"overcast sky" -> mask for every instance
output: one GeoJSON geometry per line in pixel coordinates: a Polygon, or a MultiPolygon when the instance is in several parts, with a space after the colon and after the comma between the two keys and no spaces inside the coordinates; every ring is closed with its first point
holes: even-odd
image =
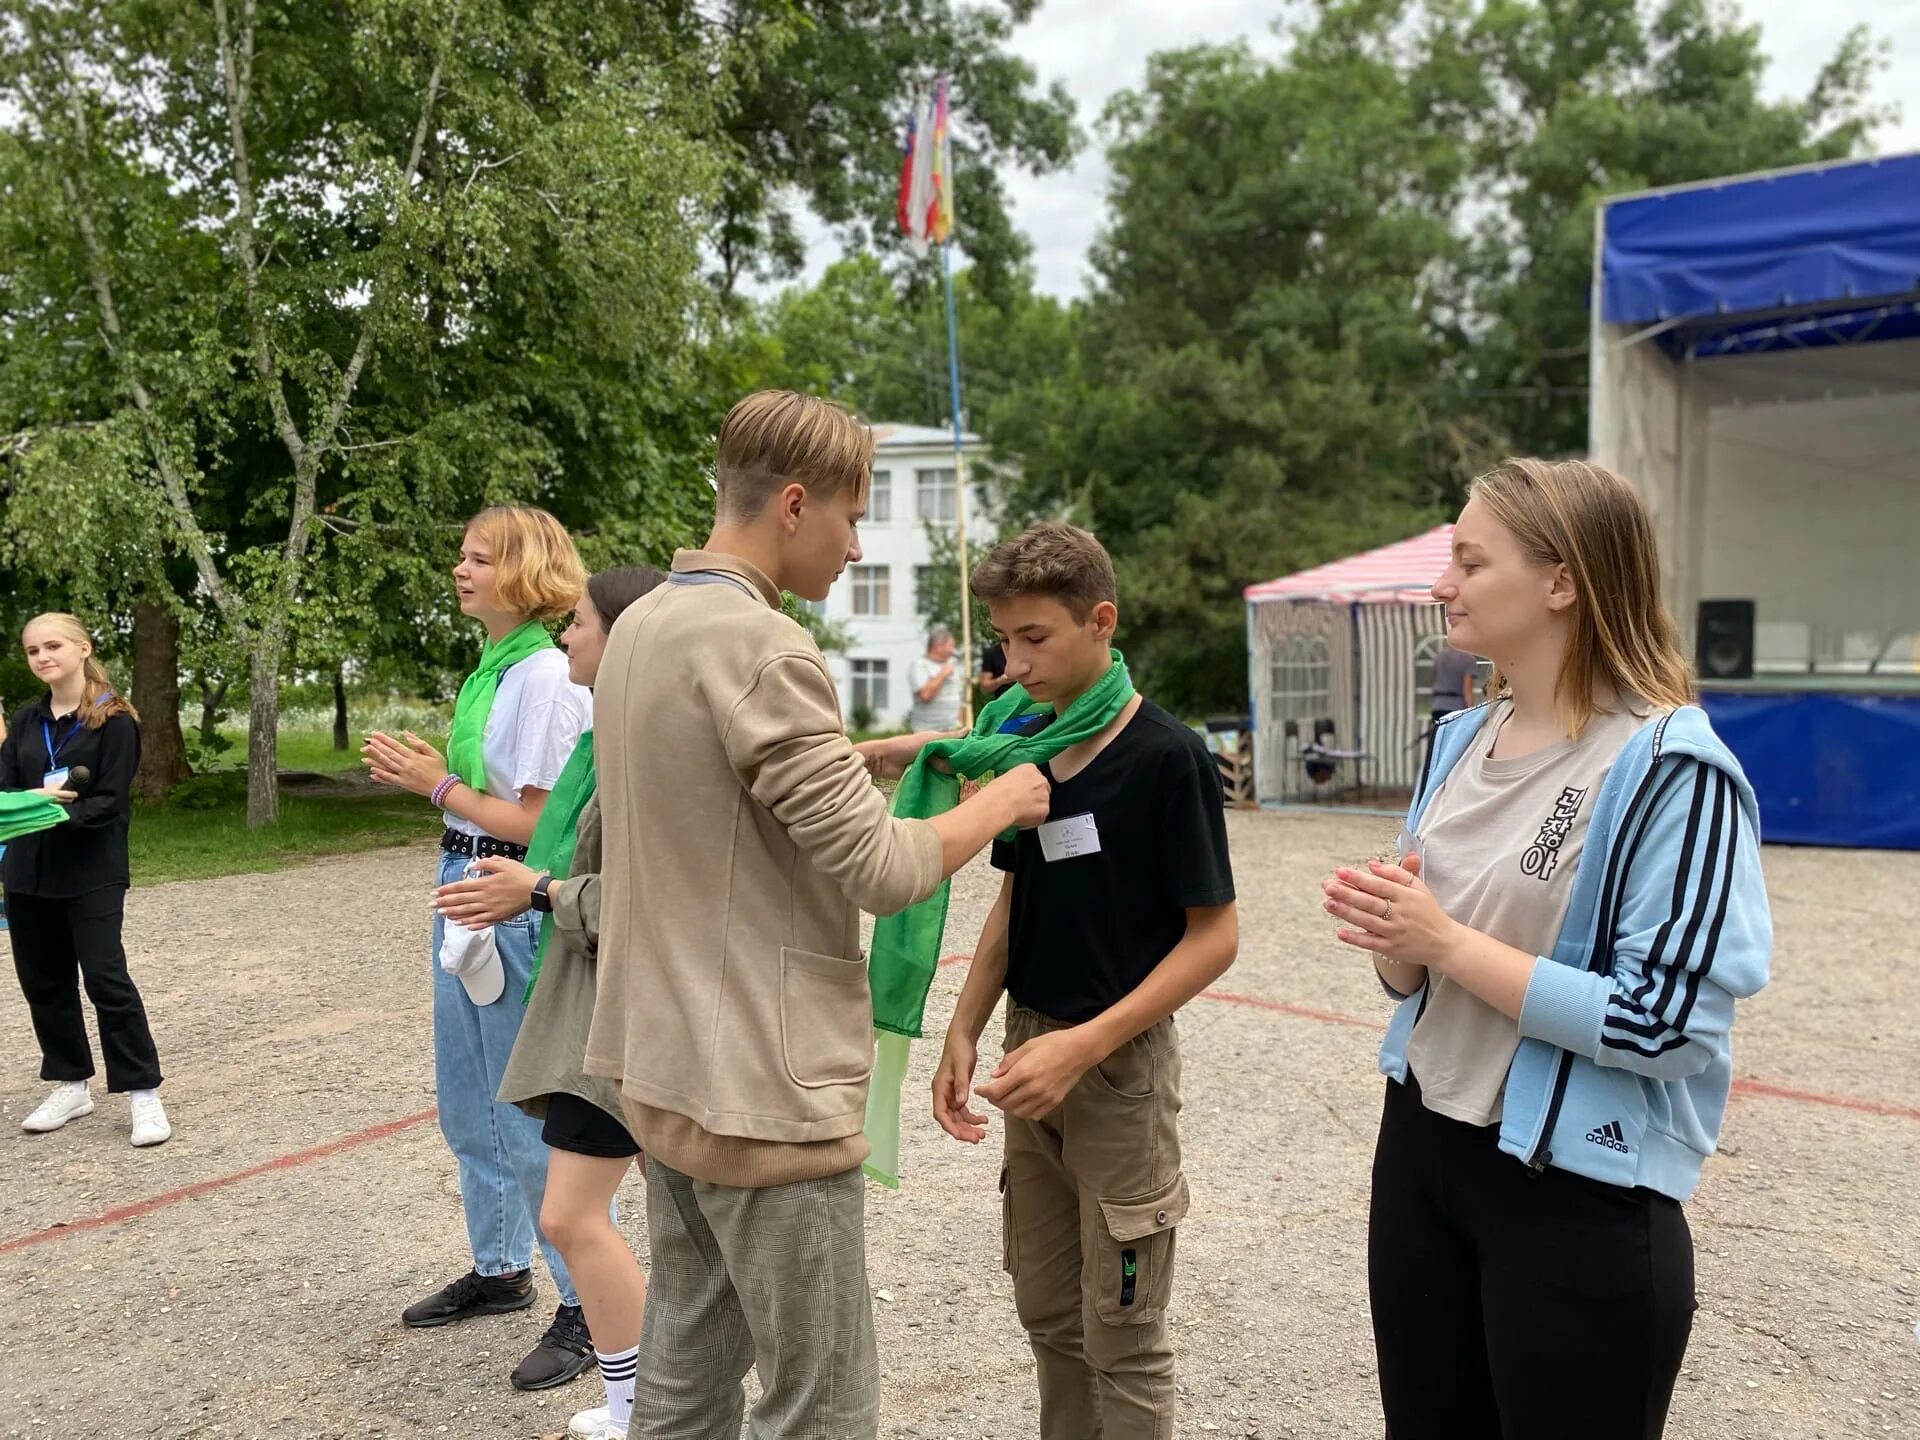
{"type": "MultiPolygon", "coordinates": [[[[1260,48],[1278,53],[1270,32],[1274,17],[1289,8],[1276,0],[1047,0],[1033,21],[1016,32],[1015,48],[1034,64],[1042,81],[1063,80],[1077,103],[1080,123],[1090,132],[1109,95],[1141,83],[1150,53],[1197,42],[1221,42],[1244,36],[1260,48]]],[[[1741,0],[1742,12],[1762,25],[1764,45],[1772,60],[1766,85],[1773,96],[1802,96],[1849,29],[1864,22],[1892,46],[1892,65],[1877,76],[1876,95],[1883,102],[1909,96],[1900,123],[1881,133],[1877,147],[1882,154],[1920,149],[1920,0],[1741,0]]],[[[1044,290],[1067,297],[1084,289],[1086,252],[1103,217],[1107,169],[1098,142],[1090,144],[1070,171],[1040,180],[1018,172],[1007,177],[1017,224],[1033,242],[1038,285],[1044,290]]],[[[836,253],[830,241],[813,245],[813,272],[836,253]]]]}

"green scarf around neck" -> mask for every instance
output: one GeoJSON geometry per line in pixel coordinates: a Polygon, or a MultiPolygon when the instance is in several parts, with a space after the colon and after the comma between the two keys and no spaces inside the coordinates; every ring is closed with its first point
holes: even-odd
{"type": "MultiPolygon", "coordinates": [[[[1098,734],[1113,721],[1136,694],[1121,653],[1115,650],[1108,671],[1051,723],[1031,734],[1002,729],[1011,723],[1051,713],[1051,707],[1035,703],[1019,685],[1011,686],[984,707],[968,736],[928,743],[905,773],[895,793],[891,813],[900,818],[928,819],[952,809],[958,802],[962,779],[982,780],[1027,763],[1041,764],[1098,734]],[[946,770],[934,768],[935,758],[946,761],[946,770]]],[[[939,960],[950,889],[945,881],[929,899],[876,922],[870,968],[875,1028],[919,1039],[926,997],[939,960]]]]}
{"type": "MultiPolygon", "coordinates": [[[[537,872],[545,872],[557,880],[568,877],[578,838],[578,824],[597,787],[592,731],[583,732],[560,773],[537,820],[525,862],[537,872]]],[[[544,919],[522,1004],[529,1002],[553,936],[554,920],[550,914],[544,919]]]]}
{"type": "Polygon", "coordinates": [[[447,743],[448,769],[471,788],[486,793],[483,749],[485,725],[505,669],[542,650],[556,648],[542,621],[531,618],[503,636],[486,644],[476,669],[465,680],[457,697],[447,743]]]}
{"type": "MultiPolygon", "coordinates": [[[[957,805],[962,779],[984,780],[1026,763],[1044,764],[1072,746],[1093,738],[1112,723],[1136,694],[1121,652],[1115,649],[1104,676],[1043,728],[1033,729],[1053,708],[1036,702],[1016,683],[984,707],[967,737],[933,742],[924,747],[896,789],[891,813],[900,818],[929,819],[957,805]],[[935,758],[947,762],[943,769],[933,767],[935,758]]],[[[869,972],[878,1053],[869,1093],[866,1131],[872,1151],[865,1172],[886,1185],[898,1187],[900,1093],[906,1069],[908,1040],[921,1037],[926,1000],[938,966],[951,888],[945,881],[929,899],[875,922],[869,972]]]]}

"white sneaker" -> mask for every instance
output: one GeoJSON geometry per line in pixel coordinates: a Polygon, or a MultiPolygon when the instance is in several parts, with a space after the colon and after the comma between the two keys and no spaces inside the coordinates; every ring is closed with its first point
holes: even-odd
{"type": "Polygon", "coordinates": [[[133,1096],[131,1103],[132,1125],[131,1142],[134,1147],[147,1147],[163,1143],[171,1137],[172,1130],[158,1094],[147,1093],[133,1096]]]}
{"type": "Polygon", "coordinates": [[[609,1409],[606,1405],[576,1413],[569,1422],[568,1433],[572,1440],[625,1440],[627,1431],[612,1428],[609,1409]]]}
{"type": "Polygon", "coordinates": [[[90,1114],[95,1107],[88,1084],[83,1081],[60,1083],[22,1122],[22,1130],[31,1133],[46,1133],[59,1129],[72,1120],[90,1114]]]}

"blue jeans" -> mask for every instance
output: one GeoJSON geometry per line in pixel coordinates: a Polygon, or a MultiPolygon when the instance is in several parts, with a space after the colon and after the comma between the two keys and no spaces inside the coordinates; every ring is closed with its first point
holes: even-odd
{"type": "MultiPolygon", "coordinates": [[[[547,1175],[548,1151],[541,1138],[542,1122],[495,1098],[526,1009],[523,1002],[538,933],[539,916],[529,910],[495,927],[495,939],[505,973],[505,990],[491,1006],[476,1006],[459,980],[439,967],[438,956],[445,920],[436,914],[433,922],[434,1048],[439,1127],[459,1165],[460,1187],[475,1270],[484,1276],[501,1275],[529,1267],[534,1241],[539,1241],[563,1305],[578,1304],[574,1285],[557,1249],[539,1235],[537,1225],[547,1175]]],[[[445,884],[461,878],[467,858],[442,852],[438,883],[445,884]]]]}

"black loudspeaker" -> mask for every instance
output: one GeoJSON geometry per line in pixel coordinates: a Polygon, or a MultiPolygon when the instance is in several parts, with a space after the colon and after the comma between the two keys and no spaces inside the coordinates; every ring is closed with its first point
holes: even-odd
{"type": "Polygon", "coordinates": [[[1696,630],[1696,667],[1699,678],[1706,680],[1733,680],[1750,679],[1754,676],[1756,607],[1752,599],[1716,599],[1699,601],[1696,630]]]}

